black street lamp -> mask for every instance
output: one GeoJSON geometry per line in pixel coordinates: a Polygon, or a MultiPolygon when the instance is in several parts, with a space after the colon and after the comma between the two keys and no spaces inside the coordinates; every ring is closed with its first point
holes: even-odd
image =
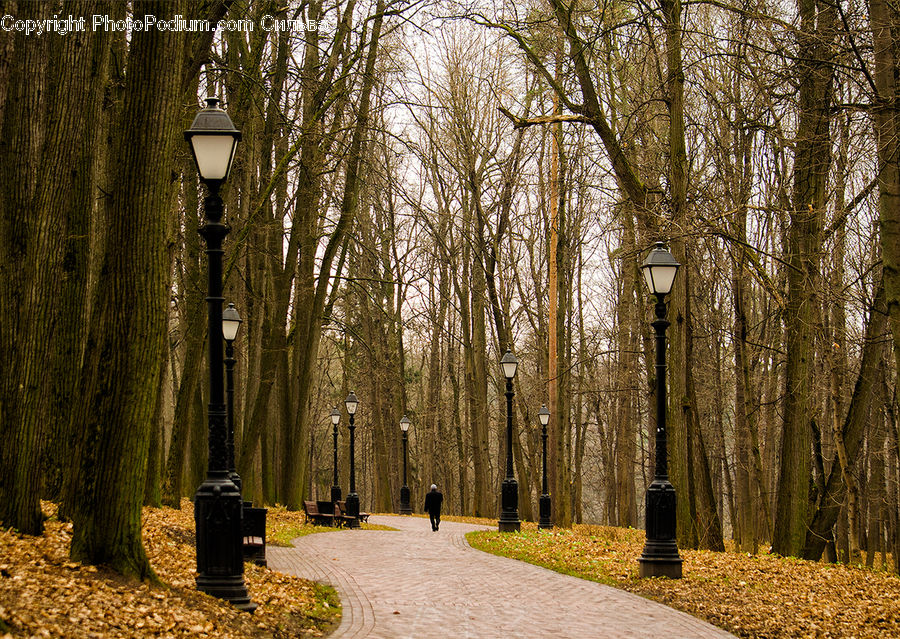
{"type": "Polygon", "coordinates": [[[333,428],[333,484],[331,488],[331,500],[333,504],[341,500],[341,489],[339,485],[338,468],[338,425],[340,421],[341,413],[335,406],[330,415],[333,428]]]}
{"type": "Polygon", "coordinates": [[[520,530],[520,522],[518,514],[518,489],[517,482],[513,475],[512,430],[512,399],[514,395],[512,381],[516,373],[518,360],[508,348],[500,362],[502,371],[506,379],[507,417],[507,445],[506,478],[502,481],[501,498],[501,512],[498,526],[499,532],[514,532],[520,530]]]}
{"type": "Polygon", "coordinates": [[[207,186],[208,194],[204,201],[205,220],[199,231],[206,241],[208,261],[208,316],[210,395],[208,410],[208,436],[209,456],[207,476],[194,495],[195,513],[197,568],[196,584],[199,590],[228,601],[241,610],[251,612],[257,607],[249,598],[243,575],[242,528],[242,501],[239,489],[229,477],[223,354],[223,281],[223,241],[229,229],[222,219],[224,206],[219,194],[220,185],[227,179],[241,133],[234,126],[227,113],[219,107],[217,98],[209,97],[205,108],[199,111],[185,137],[191,148],[201,181],[207,186]]]}
{"type": "Polygon", "coordinates": [[[549,424],[550,412],[546,405],[542,405],[538,413],[539,419],[542,426],[542,493],[539,499],[539,518],[538,529],[550,529],[554,527],[551,518],[551,499],[548,491],[547,470],[547,425],[549,424]]]}
{"type": "Polygon", "coordinates": [[[404,515],[409,515],[413,513],[410,505],[410,490],[407,484],[408,437],[408,431],[411,422],[405,414],[400,421],[400,425],[402,434],[403,452],[403,483],[400,494],[400,507],[399,514],[404,515]]]}
{"type": "Polygon", "coordinates": [[[240,493],[242,490],[241,478],[236,470],[234,450],[234,366],[236,362],[234,355],[233,344],[242,321],[233,303],[229,303],[227,308],[222,312],[222,330],[226,345],[224,359],[226,379],[227,433],[228,467],[230,478],[240,493]]]}
{"type": "Polygon", "coordinates": [[[657,424],[654,480],[648,488],[646,496],[646,543],[639,561],[639,577],[659,577],[682,578],[682,561],[678,552],[676,536],[676,496],[674,488],[668,479],[666,417],[667,406],[666,389],[666,343],[665,332],[670,323],[666,319],[667,308],[664,297],[670,293],[678,269],[680,265],[661,241],[657,242],[641,266],[647,284],[656,299],[655,309],[656,319],[652,324],[656,334],[656,414],[657,424]]]}
{"type": "Polygon", "coordinates": [[[349,414],[350,452],[350,463],[349,490],[346,501],[346,513],[350,518],[350,528],[359,528],[359,497],[355,489],[355,426],[354,417],[360,402],[352,390],[345,401],[345,405],[349,414]]]}

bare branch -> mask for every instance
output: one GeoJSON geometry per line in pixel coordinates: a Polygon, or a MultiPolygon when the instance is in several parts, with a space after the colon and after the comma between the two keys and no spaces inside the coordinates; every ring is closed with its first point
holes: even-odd
{"type": "Polygon", "coordinates": [[[559,123],[570,122],[592,124],[594,123],[592,119],[584,115],[566,114],[561,114],[523,118],[512,113],[503,106],[498,106],[498,110],[512,122],[514,128],[518,129],[532,126],[559,123]]]}

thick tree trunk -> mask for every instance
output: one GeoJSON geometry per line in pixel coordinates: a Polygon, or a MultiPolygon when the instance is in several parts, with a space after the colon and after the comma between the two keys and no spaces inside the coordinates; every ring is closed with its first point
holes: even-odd
{"type": "Polygon", "coordinates": [[[900,13],[894,5],[884,0],[868,0],[874,49],[874,79],[878,94],[875,103],[874,117],[878,159],[879,223],[886,303],[891,322],[896,370],[900,375],[900,136],[900,80],[900,13]]]}
{"type": "MultiPolygon", "coordinates": [[[[165,355],[169,268],[165,247],[173,238],[166,237],[175,191],[170,172],[176,146],[180,143],[181,67],[185,42],[185,35],[150,31],[132,33],[127,61],[128,74],[120,129],[132,132],[115,147],[114,181],[107,186],[108,237],[90,334],[84,376],[85,411],[82,417],[89,447],[85,447],[79,478],[78,502],[73,514],[75,529],[71,550],[72,558],[89,563],[103,563],[128,576],[143,578],[153,574],[141,542],[141,508],[151,424],[160,387],[161,361],[165,355]]],[[[145,2],[134,9],[162,17],[187,12],[180,2],[145,2]]]]}
{"type": "MultiPolygon", "coordinates": [[[[61,255],[62,215],[54,209],[38,208],[41,197],[39,184],[57,191],[61,186],[58,174],[50,174],[42,158],[45,139],[48,52],[48,39],[29,37],[18,31],[13,40],[2,132],[5,142],[0,157],[0,217],[0,304],[11,315],[1,326],[0,359],[2,394],[0,398],[0,435],[4,444],[0,452],[0,522],[27,534],[39,534],[43,528],[39,499],[40,484],[35,476],[39,466],[40,427],[46,412],[42,399],[49,380],[48,371],[42,362],[51,354],[46,346],[52,335],[53,306],[44,306],[42,297],[49,294],[58,274],[61,255]],[[38,223],[26,224],[29,218],[38,223]]],[[[20,17],[34,19],[49,17],[50,6],[33,4],[20,17]]],[[[50,138],[48,144],[57,147],[63,141],[50,138]]],[[[77,58],[68,63],[78,64],[77,58]]]]}
{"type": "MultiPolygon", "coordinates": [[[[40,485],[39,469],[41,440],[49,440],[48,458],[54,470],[50,491],[58,496],[71,469],[73,436],[69,413],[76,405],[74,386],[84,345],[90,219],[93,206],[97,165],[94,150],[100,121],[108,38],[104,34],[87,31],[61,37],[8,34],[0,42],[6,52],[0,68],[0,128],[6,142],[0,155],[0,300],[9,315],[0,330],[0,436],[5,443],[0,452],[0,521],[25,533],[38,533],[43,525],[38,499],[40,485]],[[58,325],[60,310],[67,312],[58,325]]],[[[51,3],[20,3],[18,18],[39,19],[51,17],[51,3]]],[[[69,6],[72,15],[90,15],[98,10],[96,3],[80,2],[69,6]]]]}
{"type": "MultiPolygon", "coordinates": [[[[87,320],[91,311],[89,304],[92,294],[90,271],[92,247],[104,233],[98,215],[97,184],[107,151],[95,142],[103,138],[109,120],[100,114],[107,110],[101,106],[109,79],[110,39],[104,34],[87,34],[79,46],[85,47],[84,60],[53,63],[54,73],[70,76],[60,80],[62,92],[57,99],[63,104],[72,99],[79,101],[79,118],[66,123],[75,125],[68,131],[76,138],[70,159],[72,171],[68,195],[60,199],[65,205],[65,243],[61,277],[59,283],[59,315],[53,335],[52,394],[46,431],[42,472],[46,498],[61,501],[71,496],[70,478],[74,475],[77,456],[72,454],[78,445],[73,417],[77,407],[78,372],[81,367],[86,344],[87,320]],[[66,94],[73,88],[76,94],[66,94]]],[[[99,9],[100,3],[73,4],[72,8],[87,15],[99,9]]],[[[64,503],[59,510],[63,515],[68,507],[64,503]]]]}
{"type": "Polygon", "coordinates": [[[815,368],[815,329],[820,302],[820,254],[823,210],[827,202],[826,183],[831,162],[830,111],[832,89],[831,46],[836,12],[834,6],[817,0],[798,0],[801,27],[797,35],[799,49],[809,54],[798,59],[796,71],[799,83],[799,118],[794,163],[792,207],[785,251],[787,264],[787,291],[784,317],[786,352],[784,417],[776,511],[772,550],[783,555],[799,556],[803,548],[809,514],[809,484],[811,476],[811,447],[810,420],[814,414],[812,378],[815,368]]]}

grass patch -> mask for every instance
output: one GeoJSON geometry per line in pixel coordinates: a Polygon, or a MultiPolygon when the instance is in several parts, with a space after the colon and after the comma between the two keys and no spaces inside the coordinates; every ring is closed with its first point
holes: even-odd
{"type": "MultiPolygon", "coordinates": [[[[467,516],[447,515],[441,514],[441,522],[447,521],[477,525],[482,525],[492,527],[497,527],[499,521],[495,518],[475,517],[467,516]]],[[[428,514],[420,514],[414,513],[410,515],[403,515],[406,517],[413,517],[425,519],[429,519],[428,514]]],[[[523,526],[527,523],[523,522],[523,526]]],[[[536,528],[536,524],[532,525],[536,528]]]]}
{"type": "Polygon", "coordinates": [[[377,524],[370,524],[366,522],[361,522],[360,528],[364,530],[392,531],[399,531],[399,529],[389,526],[377,524]]]}
{"type": "Polygon", "coordinates": [[[333,529],[313,525],[306,522],[305,514],[301,511],[291,511],[282,506],[270,506],[267,513],[266,526],[266,544],[290,547],[292,539],[319,532],[325,532],[333,529]]]}
{"type": "Polygon", "coordinates": [[[622,554],[615,551],[608,553],[598,552],[599,548],[610,546],[612,542],[603,537],[578,534],[566,529],[554,529],[550,531],[541,531],[533,524],[514,534],[492,531],[477,531],[468,533],[466,537],[471,547],[493,554],[521,560],[559,572],[621,588],[621,577],[627,577],[627,567],[624,563],[622,554]]]}
{"type": "Polygon", "coordinates": [[[288,547],[292,546],[291,541],[296,538],[320,532],[326,532],[337,529],[319,527],[310,525],[303,525],[299,526],[291,526],[282,528],[277,531],[268,532],[266,541],[268,545],[288,547]]]}
{"type": "Polygon", "coordinates": [[[573,529],[538,530],[523,523],[523,531],[514,534],[480,530],[466,535],[470,545],[480,550],[533,563],[555,571],[606,584],[670,605],[743,637],[791,638],[800,637],[900,637],[900,576],[881,570],[870,570],[857,566],[838,565],[760,554],[682,550],[684,578],[680,580],[638,578],[638,561],[645,539],[643,531],[613,527],[576,525],[573,529]]]}
{"type": "MultiPolygon", "coordinates": [[[[330,526],[317,526],[306,522],[304,513],[297,511],[292,511],[280,506],[269,507],[267,517],[267,545],[291,547],[293,539],[316,533],[333,532],[344,529],[330,526]]],[[[370,524],[363,522],[360,527],[364,530],[387,530],[396,531],[396,528],[375,524],[370,524]]]]}
{"type": "Polygon", "coordinates": [[[342,617],[342,608],[339,596],[336,590],[330,586],[313,581],[314,598],[315,604],[304,611],[307,618],[316,621],[318,629],[327,635],[339,625],[342,617]]]}

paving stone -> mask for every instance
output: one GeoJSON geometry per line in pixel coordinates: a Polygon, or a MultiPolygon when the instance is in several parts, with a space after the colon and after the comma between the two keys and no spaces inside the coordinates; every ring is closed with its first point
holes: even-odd
{"type": "Polygon", "coordinates": [[[432,532],[428,520],[416,517],[371,516],[369,522],[394,527],[400,531],[348,530],[308,535],[293,541],[295,548],[269,547],[266,554],[271,569],[330,584],[338,590],[343,608],[343,621],[331,637],[390,639],[441,637],[484,639],[531,636],[540,637],[678,638],[693,639],[732,637],[727,632],[681,612],[630,593],[507,558],[498,557],[472,549],[465,540],[464,533],[484,527],[445,521],[437,532],[432,532]]]}

